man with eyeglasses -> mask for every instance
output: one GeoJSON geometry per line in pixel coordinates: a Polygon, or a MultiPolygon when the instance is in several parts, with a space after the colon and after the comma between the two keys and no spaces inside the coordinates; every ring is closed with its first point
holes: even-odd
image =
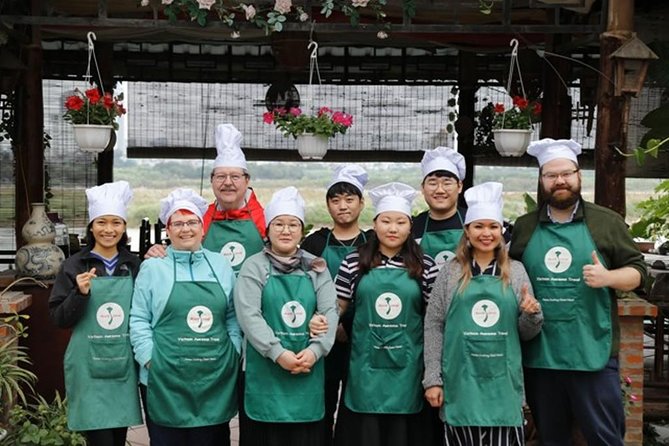
{"type": "MultiPolygon", "coordinates": [[[[217,154],[210,177],[212,189],[216,199],[214,203],[210,204],[203,218],[205,237],[203,243],[204,248],[223,254],[230,262],[235,272],[239,271],[244,260],[250,256],[262,250],[266,227],[262,207],[258,201],[252,188],[249,187],[250,179],[246,159],[241,149],[242,134],[231,124],[218,124],[215,133],[215,139],[217,154]]],[[[163,257],[165,252],[161,245],[155,245],[147,252],[146,257],[163,257]]]]}
{"type": "Polygon", "coordinates": [[[646,276],[646,267],[642,256],[633,241],[621,216],[611,210],[585,201],[581,196],[581,175],[577,159],[582,147],[573,140],[555,140],[547,138],[530,144],[528,154],[537,157],[540,167],[538,209],[519,218],[514,226],[509,256],[524,263],[545,317],[542,332],[523,346],[526,396],[538,429],[541,444],[546,446],[571,444],[572,427],[576,421],[589,445],[622,446],[625,430],[625,417],[620,389],[618,356],[620,339],[615,290],[630,291],[642,285],[646,276]]]}
{"type": "Polygon", "coordinates": [[[464,157],[452,148],[444,147],[438,147],[432,150],[426,151],[421,162],[423,180],[421,185],[422,193],[429,209],[419,214],[413,219],[412,236],[418,242],[425,253],[432,257],[440,268],[451,258],[455,255],[455,251],[463,232],[463,218],[466,209],[458,208],[458,200],[463,186],[462,181],[465,177],[466,166],[464,157]]]}

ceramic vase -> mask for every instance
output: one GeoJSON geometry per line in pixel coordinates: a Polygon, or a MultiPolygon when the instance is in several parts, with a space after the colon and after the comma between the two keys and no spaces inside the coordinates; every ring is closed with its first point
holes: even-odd
{"type": "Polygon", "coordinates": [[[22,228],[22,235],[26,244],[17,251],[15,263],[20,276],[27,276],[39,279],[54,279],[65,257],[61,249],[54,244],[55,234],[54,226],[47,216],[44,203],[32,203],[32,209],[31,216],[22,228]]]}
{"type": "Polygon", "coordinates": [[[310,159],[321,160],[325,155],[328,148],[328,136],[317,135],[309,133],[305,133],[297,136],[297,148],[298,152],[303,159],[310,159]]]}

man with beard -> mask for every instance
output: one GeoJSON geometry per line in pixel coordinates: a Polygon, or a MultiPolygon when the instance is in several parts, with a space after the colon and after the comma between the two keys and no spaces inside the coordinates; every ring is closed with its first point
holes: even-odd
{"type": "MultiPolygon", "coordinates": [[[[352,164],[339,167],[335,172],[326,192],[326,204],[333,221],[333,229],[322,228],[310,235],[303,241],[301,248],[317,256],[325,259],[333,281],[343,259],[357,247],[366,242],[370,235],[360,229],[358,219],[364,207],[363,191],[368,179],[368,173],[360,166],[352,164]]],[[[342,317],[337,328],[335,344],[325,359],[325,445],[332,445],[334,416],[338,404],[340,383],[345,380],[349,357],[350,346],[348,341],[352,320],[352,304],[342,317]]]]}
{"type": "MultiPolygon", "coordinates": [[[[222,253],[229,261],[237,274],[244,260],[262,249],[266,228],[262,207],[258,201],[252,188],[249,187],[250,179],[246,159],[241,149],[242,134],[231,124],[218,124],[215,133],[215,139],[217,154],[210,177],[212,189],[216,199],[214,203],[210,204],[203,218],[203,227],[205,234],[203,247],[212,251],[222,253]]],[[[160,245],[153,245],[147,253],[145,257],[165,257],[165,248],[160,245]]]]}
{"type": "Polygon", "coordinates": [[[581,174],[577,160],[581,145],[572,140],[544,139],[531,144],[528,153],[538,158],[539,166],[539,209],[520,217],[515,224],[510,247],[510,256],[523,262],[531,280],[535,295],[542,307],[545,319],[541,333],[523,346],[526,396],[539,432],[541,444],[547,446],[571,444],[572,426],[576,421],[589,445],[622,446],[625,429],[625,418],[620,388],[618,356],[620,339],[615,290],[630,291],[642,285],[646,276],[646,266],[620,215],[606,208],[584,201],[581,196],[581,174]]]}

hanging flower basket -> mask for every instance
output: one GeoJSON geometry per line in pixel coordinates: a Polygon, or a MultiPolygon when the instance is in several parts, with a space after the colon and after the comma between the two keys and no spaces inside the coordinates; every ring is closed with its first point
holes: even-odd
{"type": "Polygon", "coordinates": [[[312,159],[319,160],[323,158],[327,152],[329,139],[327,136],[313,134],[311,133],[304,133],[296,137],[298,154],[304,159],[312,159]]]}
{"type": "Polygon", "coordinates": [[[98,153],[104,151],[108,146],[111,139],[113,127],[112,125],[75,124],[73,124],[74,134],[75,140],[81,149],[88,152],[98,153]]]}
{"type": "Polygon", "coordinates": [[[523,155],[529,146],[532,130],[514,129],[495,129],[493,131],[495,147],[501,156],[510,157],[518,157],[523,155]]]}

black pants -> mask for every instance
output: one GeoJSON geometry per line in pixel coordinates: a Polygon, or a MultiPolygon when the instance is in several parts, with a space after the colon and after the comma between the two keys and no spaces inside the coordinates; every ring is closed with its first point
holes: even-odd
{"type": "Polygon", "coordinates": [[[572,444],[572,425],[576,422],[589,446],[622,446],[625,432],[625,417],[621,394],[618,359],[612,357],[603,370],[592,372],[540,369],[525,368],[525,386],[528,402],[543,446],[560,446],[572,444]]]}
{"type": "Polygon", "coordinates": [[[147,401],[147,389],[145,385],[140,385],[140,393],[144,407],[146,424],[149,434],[151,446],[189,446],[193,445],[202,446],[230,446],[230,434],[229,423],[225,423],[209,426],[186,428],[178,428],[160,425],[153,422],[150,417],[147,401]]]}
{"type": "Polygon", "coordinates": [[[120,427],[122,428],[102,429],[85,431],[81,432],[86,438],[88,446],[125,446],[127,431],[127,427],[120,427]]]}

